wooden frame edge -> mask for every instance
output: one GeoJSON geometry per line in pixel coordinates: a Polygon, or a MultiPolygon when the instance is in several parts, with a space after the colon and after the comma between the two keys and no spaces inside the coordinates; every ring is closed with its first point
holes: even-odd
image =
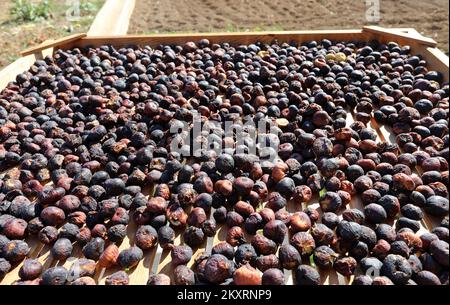
{"type": "Polygon", "coordinates": [[[420,36],[415,33],[407,33],[399,31],[381,27],[377,26],[363,26],[363,32],[367,32],[384,36],[393,40],[398,40],[403,41],[401,40],[409,41],[409,43],[421,44],[433,47],[437,47],[437,42],[431,38],[420,36]]]}
{"type": "Polygon", "coordinates": [[[28,70],[35,62],[36,60],[44,58],[44,57],[53,53],[53,47],[48,47],[32,54],[27,55],[19,58],[1,70],[0,71],[0,91],[4,89],[7,85],[7,84],[15,79],[16,75],[28,70]]]}
{"type": "Polygon", "coordinates": [[[53,40],[49,40],[44,42],[39,45],[28,48],[24,50],[19,53],[23,56],[26,56],[32,54],[37,53],[45,49],[47,49],[53,47],[57,47],[66,43],[75,42],[81,39],[82,38],[87,36],[87,34],[85,33],[78,33],[72,35],[66,36],[59,39],[53,40]]]}
{"type": "MultiPolygon", "coordinates": [[[[202,38],[207,38],[212,43],[228,42],[234,44],[254,43],[255,41],[270,42],[274,40],[281,40],[287,42],[295,40],[311,40],[324,38],[326,36],[333,40],[349,40],[364,39],[365,33],[360,29],[350,29],[348,30],[327,30],[305,31],[278,31],[256,32],[232,32],[196,33],[178,33],[166,34],[144,35],[110,35],[88,36],[83,38],[78,42],[77,46],[81,47],[94,46],[98,46],[102,44],[112,44],[118,46],[124,46],[146,44],[172,44],[183,43],[189,41],[197,41],[202,38]]],[[[75,43],[67,43],[59,47],[65,49],[75,47],[75,43]]]]}

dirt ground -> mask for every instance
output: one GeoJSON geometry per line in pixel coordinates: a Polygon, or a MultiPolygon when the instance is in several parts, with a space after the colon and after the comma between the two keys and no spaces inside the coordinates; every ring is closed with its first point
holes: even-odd
{"type": "Polygon", "coordinates": [[[291,30],[329,29],[359,28],[364,25],[370,24],[391,27],[413,27],[424,35],[433,38],[439,43],[439,47],[448,54],[449,8],[449,0],[380,0],[380,22],[370,22],[366,20],[367,2],[374,1],[356,0],[266,0],[261,1],[243,0],[137,0],[128,33],[147,33],[233,31],[291,30]]]}
{"type": "Polygon", "coordinates": [[[13,19],[10,13],[10,9],[12,6],[12,0],[0,0],[0,69],[13,61],[20,56],[20,51],[30,46],[36,45],[48,39],[54,39],[75,33],[87,31],[97,12],[103,4],[104,0],[92,0],[93,6],[91,11],[81,11],[81,15],[79,21],[72,21],[66,20],[65,13],[67,9],[65,0],[53,0],[50,2],[51,8],[51,16],[46,20],[31,22],[20,23],[13,19]]]}

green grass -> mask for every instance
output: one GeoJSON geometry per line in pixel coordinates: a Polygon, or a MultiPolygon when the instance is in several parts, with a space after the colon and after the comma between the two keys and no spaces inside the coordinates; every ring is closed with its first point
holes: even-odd
{"type": "Polygon", "coordinates": [[[45,19],[50,17],[50,4],[48,0],[43,0],[39,2],[32,2],[29,0],[14,0],[13,5],[10,11],[11,15],[16,22],[34,22],[40,20],[45,19]]]}
{"type": "MultiPolygon", "coordinates": [[[[24,0],[13,0],[13,4],[10,10],[11,17],[9,21],[10,22],[19,24],[33,22],[31,23],[46,21],[50,21],[56,19],[66,18],[66,13],[70,7],[62,0],[42,0],[38,1],[24,0]]],[[[104,1],[102,0],[80,0],[79,8],[80,14],[80,19],[71,21],[73,27],[81,27],[89,25],[91,23],[97,12],[101,7],[104,1]]]]}

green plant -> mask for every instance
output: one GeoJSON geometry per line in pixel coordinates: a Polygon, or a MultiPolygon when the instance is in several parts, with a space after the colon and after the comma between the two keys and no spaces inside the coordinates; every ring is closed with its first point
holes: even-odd
{"type": "Polygon", "coordinates": [[[17,22],[32,22],[41,19],[48,18],[50,15],[50,5],[48,0],[44,0],[37,3],[32,2],[29,0],[14,0],[13,5],[10,11],[11,14],[17,22]]]}
{"type": "Polygon", "coordinates": [[[98,1],[94,1],[84,0],[80,2],[80,11],[85,12],[94,12],[98,10],[99,6],[99,5],[98,1]]]}

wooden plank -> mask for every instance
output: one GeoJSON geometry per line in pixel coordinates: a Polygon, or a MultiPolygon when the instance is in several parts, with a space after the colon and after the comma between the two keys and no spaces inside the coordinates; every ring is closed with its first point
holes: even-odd
{"type": "Polygon", "coordinates": [[[418,37],[425,37],[416,30],[417,29],[411,28],[389,28],[389,30],[396,31],[402,33],[406,33],[410,35],[414,35],[418,37]]]}
{"type": "Polygon", "coordinates": [[[389,28],[389,29],[401,32],[413,34],[411,33],[419,33],[413,28],[403,28],[399,27],[401,28],[389,28]]]}
{"type": "Polygon", "coordinates": [[[135,0],[106,0],[106,1],[96,16],[88,32],[88,36],[109,35],[124,35],[127,33],[130,19],[135,5],[135,0]]]}
{"type": "MultiPolygon", "coordinates": [[[[158,270],[154,273],[157,274],[161,273],[166,275],[171,279],[171,283],[174,284],[173,271],[175,267],[171,262],[171,251],[169,250],[164,250],[160,259],[160,263],[158,266],[158,270]]],[[[175,246],[180,245],[182,244],[182,240],[181,235],[179,231],[177,232],[176,230],[177,234],[174,243],[175,246]]]]}
{"type": "Polygon", "coordinates": [[[74,43],[81,38],[85,37],[87,33],[79,33],[71,35],[59,39],[53,40],[48,40],[43,42],[42,44],[28,48],[20,52],[22,56],[26,56],[32,54],[37,53],[45,49],[51,48],[59,45],[67,43],[74,42],[74,43]]]}
{"type": "Polygon", "coordinates": [[[196,42],[203,38],[207,38],[212,43],[222,43],[227,42],[234,45],[241,44],[250,44],[258,41],[266,43],[270,43],[276,40],[283,42],[290,42],[294,41],[299,42],[313,40],[320,40],[324,38],[336,41],[355,40],[366,40],[362,30],[323,30],[319,31],[286,31],[264,32],[245,32],[223,33],[200,33],[178,34],[137,35],[111,36],[94,36],[89,34],[88,36],[75,43],[67,43],[58,47],[65,49],[73,48],[74,46],[81,47],[95,47],[106,44],[110,44],[119,47],[123,47],[133,45],[141,46],[146,45],[154,46],[160,44],[183,44],[189,41],[196,42]]]}
{"type": "MultiPolygon", "coordinates": [[[[153,265],[151,272],[151,274],[159,274],[159,273],[167,275],[170,279],[172,284],[174,284],[174,270],[176,267],[171,260],[171,250],[165,250],[161,249],[161,256],[154,259],[159,258],[159,263],[155,269],[156,261],[153,265]]],[[[193,269],[196,258],[197,258],[206,252],[207,242],[206,238],[202,245],[196,248],[192,248],[193,252],[192,259],[186,264],[189,268],[193,269]]],[[[176,246],[185,244],[183,237],[184,230],[174,229],[176,233],[176,237],[174,241],[174,245],[176,246]]]]}
{"type": "Polygon", "coordinates": [[[377,26],[363,26],[363,32],[367,32],[375,34],[379,37],[383,37],[384,38],[392,41],[396,41],[403,44],[409,44],[413,43],[417,44],[421,44],[433,47],[437,47],[437,42],[430,38],[417,36],[417,34],[404,33],[386,28],[384,28],[377,26]]]}
{"type": "MultiPolygon", "coordinates": [[[[316,267],[321,277],[321,285],[347,285],[352,281],[352,277],[348,278],[340,274],[333,269],[324,270],[320,268],[316,267]]],[[[345,210],[355,208],[363,211],[363,207],[360,199],[358,193],[352,197],[351,202],[347,205],[339,210],[335,212],[341,220],[343,219],[342,214],[345,210]]],[[[322,218],[323,213],[318,202],[319,198],[319,194],[315,196],[313,196],[312,201],[313,206],[317,206],[320,216],[320,223],[322,218]]],[[[346,117],[346,127],[350,127],[351,124],[355,121],[353,112],[347,110],[348,114],[346,117]]]]}
{"type": "MultiPolygon", "coordinates": [[[[428,64],[428,68],[438,71],[442,73],[444,78],[444,82],[449,82],[449,58],[446,54],[436,47],[432,47],[425,44],[413,45],[413,53],[419,54],[426,60],[428,64]]],[[[420,39],[428,39],[413,28],[391,28],[388,30],[392,30],[401,32],[405,32],[409,35],[414,36],[420,39]]]]}
{"type": "Polygon", "coordinates": [[[20,58],[4,68],[4,69],[0,71],[0,90],[6,87],[6,85],[10,82],[15,80],[17,74],[19,74],[27,70],[31,67],[35,61],[35,56],[33,55],[28,55],[30,56],[22,57],[20,58]]]}
{"type": "Polygon", "coordinates": [[[158,268],[161,261],[162,255],[164,250],[158,243],[157,250],[150,269],[150,275],[153,275],[158,273],[158,268]]]}
{"type": "MultiPolygon", "coordinates": [[[[206,245],[205,249],[205,253],[209,255],[211,255],[212,249],[214,245],[214,236],[210,237],[207,237],[206,245]]],[[[209,219],[214,221],[214,219],[213,215],[216,209],[213,207],[211,207],[209,218],[209,219]]]]}

